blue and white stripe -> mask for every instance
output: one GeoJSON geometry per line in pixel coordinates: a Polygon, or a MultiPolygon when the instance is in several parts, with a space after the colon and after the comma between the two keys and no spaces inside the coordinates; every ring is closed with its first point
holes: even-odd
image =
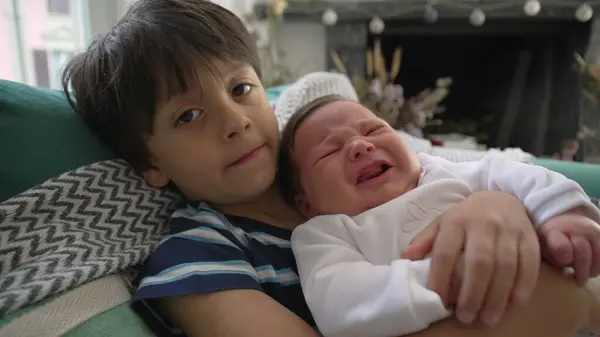
{"type": "Polygon", "coordinates": [[[299,277],[293,269],[289,268],[275,270],[272,265],[265,265],[256,268],[257,275],[260,283],[278,283],[283,286],[287,286],[301,283],[300,282],[299,277]]]}
{"type": "Polygon", "coordinates": [[[157,275],[145,277],[140,284],[138,289],[155,285],[162,285],[179,281],[188,277],[208,275],[230,275],[234,274],[241,275],[246,275],[251,277],[260,283],[277,283],[286,286],[299,284],[299,278],[296,272],[290,268],[276,270],[270,265],[266,265],[254,268],[247,261],[225,261],[220,263],[208,262],[197,262],[180,264],[164,270],[157,275]]]}
{"type": "Polygon", "coordinates": [[[284,249],[291,249],[291,243],[289,240],[285,240],[269,234],[261,232],[251,232],[247,234],[249,237],[258,241],[264,245],[274,245],[284,249]]]}
{"type": "Polygon", "coordinates": [[[176,282],[186,278],[198,275],[230,275],[234,274],[241,275],[247,275],[259,281],[256,270],[246,261],[238,260],[239,261],[232,260],[234,261],[210,262],[198,262],[179,264],[164,270],[157,275],[145,277],[140,284],[138,290],[144,287],[159,285],[176,282]]]}
{"type": "Polygon", "coordinates": [[[176,238],[195,241],[207,243],[212,244],[224,245],[232,247],[236,249],[241,250],[239,247],[226,238],[216,230],[209,227],[198,227],[186,231],[165,236],[158,245],[160,245],[168,240],[176,238]]]}

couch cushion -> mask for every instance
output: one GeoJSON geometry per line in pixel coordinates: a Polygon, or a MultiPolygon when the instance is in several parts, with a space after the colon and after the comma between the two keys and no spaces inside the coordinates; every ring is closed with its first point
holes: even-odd
{"type": "Polygon", "coordinates": [[[102,160],[114,158],[113,154],[93,135],[67,102],[63,94],[59,91],[36,88],[18,83],[0,80],[0,202],[43,182],[48,179],[81,166],[102,160]]]}
{"type": "Polygon", "coordinates": [[[576,162],[568,162],[541,158],[539,159],[534,159],[533,163],[544,167],[548,169],[562,174],[580,184],[589,196],[596,199],[600,199],[600,184],[598,178],[600,174],[600,165],[588,163],[576,162]]]}

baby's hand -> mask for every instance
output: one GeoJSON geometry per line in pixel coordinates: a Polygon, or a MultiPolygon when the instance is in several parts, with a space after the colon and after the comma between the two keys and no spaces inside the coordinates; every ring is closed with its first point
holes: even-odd
{"type": "Polygon", "coordinates": [[[547,221],[538,231],[542,252],[545,258],[551,263],[557,267],[563,269],[569,267],[573,268],[576,281],[580,284],[584,284],[590,277],[594,277],[600,275],[600,226],[593,220],[576,212],[567,212],[567,213],[557,216],[547,221]]]}

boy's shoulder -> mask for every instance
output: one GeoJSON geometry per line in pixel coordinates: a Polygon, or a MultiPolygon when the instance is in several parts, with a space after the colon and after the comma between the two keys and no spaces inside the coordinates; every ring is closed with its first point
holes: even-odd
{"type": "Polygon", "coordinates": [[[225,215],[203,203],[182,208],[173,213],[170,222],[170,230],[150,255],[146,265],[146,272],[139,285],[136,297],[142,299],[200,293],[222,290],[225,283],[232,288],[256,289],[260,290],[264,283],[278,282],[288,284],[291,279],[297,281],[297,275],[293,271],[295,264],[290,242],[291,231],[281,229],[247,218],[225,215]]]}
{"type": "Polygon", "coordinates": [[[247,233],[237,225],[232,223],[224,214],[214,209],[204,202],[198,203],[191,203],[184,207],[176,210],[171,216],[169,223],[169,231],[159,245],[174,237],[188,239],[199,236],[215,236],[206,233],[207,231],[225,235],[230,243],[241,246],[248,246],[247,233]]]}
{"type": "Polygon", "coordinates": [[[256,272],[249,258],[248,245],[244,231],[231,224],[224,215],[207,206],[191,205],[173,212],[169,224],[169,230],[150,255],[146,265],[146,272],[140,282],[136,296],[139,300],[159,297],[185,295],[191,293],[211,292],[218,288],[220,284],[226,281],[231,283],[234,288],[242,288],[259,289],[256,272]]]}

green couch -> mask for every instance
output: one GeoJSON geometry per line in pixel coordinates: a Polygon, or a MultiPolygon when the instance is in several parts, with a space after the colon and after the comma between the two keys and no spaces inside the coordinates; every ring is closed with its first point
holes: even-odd
{"type": "MultiPolygon", "coordinates": [[[[113,154],[90,132],[74,112],[60,92],[51,90],[41,89],[6,81],[0,81],[0,202],[5,200],[64,172],[99,161],[114,158],[113,154]]],[[[105,336],[116,335],[109,327],[119,327],[118,335],[134,337],[141,336],[154,336],[151,332],[134,313],[128,304],[123,304],[111,310],[98,315],[83,325],[70,331],[66,336],[105,336]]],[[[562,173],[579,182],[590,196],[600,199],[600,184],[593,179],[600,174],[600,166],[580,163],[569,163],[539,159],[535,163],[562,173]]],[[[26,308],[4,317],[0,317],[0,326],[30,310],[26,308]]],[[[276,99],[283,87],[267,89],[269,99],[276,99]]]]}

